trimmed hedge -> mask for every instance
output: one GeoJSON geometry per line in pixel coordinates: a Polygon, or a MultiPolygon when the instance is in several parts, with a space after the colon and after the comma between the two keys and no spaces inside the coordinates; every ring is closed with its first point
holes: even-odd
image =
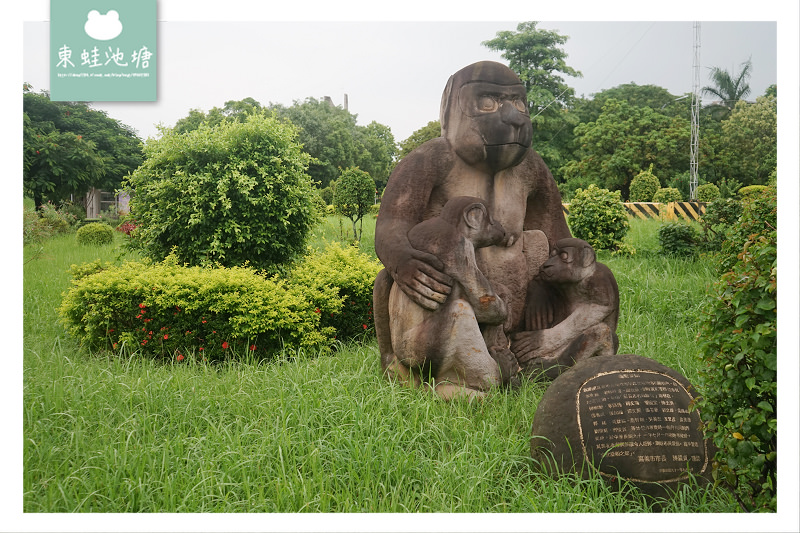
{"type": "Polygon", "coordinates": [[[661,186],[659,179],[652,172],[652,163],[647,171],[643,171],[638,174],[632,179],[629,190],[629,202],[650,202],[661,186]]]}
{"type": "Polygon", "coordinates": [[[114,231],[112,227],[104,223],[98,222],[91,222],[79,228],[76,233],[76,239],[79,245],[93,245],[97,246],[111,244],[114,238],[114,231]]]}
{"type": "Polygon", "coordinates": [[[328,351],[336,339],[344,339],[371,329],[371,283],[381,266],[358,251],[332,246],[323,252],[309,256],[287,279],[266,275],[248,267],[190,267],[179,265],[174,255],[161,262],[130,262],[117,266],[95,262],[73,268],[72,287],[64,295],[60,311],[68,331],[93,349],[134,350],[154,356],[182,358],[190,352],[213,361],[248,354],[259,358],[273,357],[286,347],[328,351]],[[369,291],[364,287],[370,278],[369,291]]]}
{"type": "Polygon", "coordinates": [[[720,190],[715,184],[711,183],[704,183],[706,184],[699,185],[696,191],[697,201],[704,202],[712,202],[716,200],[721,196],[720,190]]]}
{"type": "Polygon", "coordinates": [[[620,191],[611,191],[599,188],[594,183],[585,189],[578,189],[569,205],[569,211],[568,224],[574,236],[588,242],[596,250],[608,249],[630,254],[633,250],[626,247],[623,240],[630,226],[626,209],[620,198],[620,191]]]}
{"type": "Polygon", "coordinates": [[[655,203],[662,203],[679,202],[683,200],[682,195],[678,189],[673,187],[666,187],[664,188],[660,188],[655,194],[652,201],[655,203]]]}

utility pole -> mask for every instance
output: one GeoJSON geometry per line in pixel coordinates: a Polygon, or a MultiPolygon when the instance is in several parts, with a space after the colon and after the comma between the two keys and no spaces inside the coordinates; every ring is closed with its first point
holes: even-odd
{"type": "Polygon", "coordinates": [[[698,185],[698,163],[699,141],[699,120],[700,98],[699,92],[700,46],[700,21],[695,21],[693,25],[694,41],[693,80],[691,111],[691,128],[690,151],[690,200],[696,200],[696,192],[698,185]]]}

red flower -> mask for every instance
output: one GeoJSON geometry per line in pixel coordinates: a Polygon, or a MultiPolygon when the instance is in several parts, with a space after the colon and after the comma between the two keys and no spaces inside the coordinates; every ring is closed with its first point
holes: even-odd
{"type": "Polygon", "coordinates": [[[320,313],[320,309],[319,308],[315,308],[315,313],[320,313]]]}
{"type": "Polygon", "coordinates": [[[363,328],[364,329],[366,330],[367,329],[367,325],[366,324],[362,324],[363,328]]]}
{"type": "Polygon", "coordinates": [[[177,356],[177,360],[180,361],[181,361],[185,358],[184,357],[182,354],[178,354],[177,356]]]}
{"type": "Polygon", "coordinates": [[[250,351],[255,351],[256,349],[256,345],[251,345],[249,348],[250,351]]]}
{"type": "Polygon", "coordinates": [[[143,309],[147,307],[146,306],[144,303],[140,303],[139,306],[139,308],[143,309]]]}
{"type": "Polygon", "coordinates": [[[222,348],[224,349],[228,349],[229,345],[227,341],[224,341],[222,344],[222,348]]]}
{"type": "Polygon", "coordinates": [[[168,334],[164,334],[163,339],[166,340],[167,340],[169,336],[168,334]]]}

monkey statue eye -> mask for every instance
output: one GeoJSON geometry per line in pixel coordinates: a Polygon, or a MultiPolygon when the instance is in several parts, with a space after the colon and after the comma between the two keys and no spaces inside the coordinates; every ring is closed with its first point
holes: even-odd
{"type": "Polygon", "coordinates": [[[517,110],[523,113],[527,111],[527,109],[525,103],[522,99],[518,98],[512,98],[512,103],[517,110]]]}
{"type": "Polygon", "coordinates": [[[560,254],[561,261],[568,262],[569,256],[568,252],[564,251],[563,250],[560,254]]]}
{"type": "Polygon", "coordinates": [[[478,107],[479,111],[486,112],[491,112],[497,109],[498,105],[495,99],[490,96],[485,95],[478,98],[478,107]]]}

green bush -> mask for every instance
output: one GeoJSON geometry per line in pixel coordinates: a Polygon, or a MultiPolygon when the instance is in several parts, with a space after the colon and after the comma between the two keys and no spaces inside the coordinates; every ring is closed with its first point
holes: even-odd
{"type": "Polygon", "coordinates": [[[620,198],[620,192],[602,189],[593,184],[585,189],[578,189],[569,205],[570,214],[568,220],[571,231],[575,237],[585,240],[597,250],[603,249],[625,251],[623,240],[630,226],[625,208],[620,198]]]}
{"type": "Polygon", "coordinates": [[[773,189],[772,194],[766,194],[744,201],[739,223],[731,227],[719,261],[721,277],[711,290],[704,308],[704,316],[699,337],[704,365],[697,386],[702,397],[697,404],[707,433],[718,447],[713,474],[716,480],[731,485],[739,501],[747,510],[776,511],[777,467],[777,336],[776,332],[777,246],[776,195],[773,189]]]}
{"type": "Polygon", "coordinates": [[[23,211],[23,243],[28,244],[41,241],[52,236],[71,232],[73,227],[79,219],[66,208],[57,209],[52,203],[49,202],[42,205],[38,211],[32,207],[25,207],[23,211]]]}
{"type": "Polygon", "coordinates": [[[690,184],[691,179],[689,170],[676,174],[667,180],[666,187],[677,189],[680,193],[682,198],[690,198],[691,189],[690,184]]]}
{"type": "Polygon", "coordinates": [[[148,140],[144,148],[145,162],[133,173],[125,187],[134,191],[131,201],[131,214],[138,222],[129,242],[154,260],[161,260],[174,251],[179,262],[194,265],[220,264],[224,266],[251,265],[274,273],[304,252],[306,240],[316,219],[313,202],[314,185],[306,172],[310,159],[296,140],[296,127],[265,114],[251,114],[242,122],[227,121],[216,126],[201,125],[198,129],[181,134],[166,129],[160,138],[148,140]]]}
{"type": "Polygon", "coordinates": [[[720,196],[723,198],[730,198],[735,197],[738,191],[742,186],[741,182],[734,178],[729,179],[724,177],[717,182],[720,192],[720,196]]]}
{"type": "Polygon", "coordinates": [[[679,202],[683,200],[683,197],[681,193],[677,188],[671,187],[667,187],[663,188],[660,188],[655,194],[652,201],[656,203],[662,203],[679,202]]]}
{"type": "Polygon", "coordinates": [[[74,268],[72,285],[62,301],[60,312],[70,333],[92,348],[135,349],[145,354],[173,357],[193,352],[211,360],[231,357],[231,350],[263,357],[272,356],[286,345],[317,349],[326,346],[334,331],[319,328],[319,315],[302,290],[279,279],[265,277],[249,267],[188,267],[179,265],[174,255],[161,262],[131,262],[116,266],[102,266],[99,261],[74,268]]]}
{"type": "Polygon", "coordinates": [[[737,200],[730,198],[718,198],[706,206],[706,210],[700,219],[700,223],[703,231],[703,239],[706,249],[713,251],[719,251],[726,237],[726,234],[733,225],[737,223],[741,210],[741,203],[737,200]]]}
{"type": "Polygon", "coordinates": [[[289,277],[291,283],[308,291],[307,296],[321,315],[321,327],[332,327],[336,332],[336,339],[347,339],[375,331],[372,312],[372,292],[375,278],[382,267],[380,263],[361,252],[355,247],[332,243],[321,252],[308,257],[292,271],[289,277]]]}
{"type": "Polygon", "coordinates": [[[765,185],[750,185],[738,189],[737,193],[739,197],[744,198],[755,196],[762,194],[769,187],[765,185]]]}
{"type": "Polygon", "coordinates": [[[696,228],[690,225],[681,223],[671,222],[660,226],[658,230],[658,238],[662,253],[667,255],[690,256],[696,253],[699,240],[699,233],[696,228]]]}
{"type": "Polygon", "coordinates": [[[696,190],[696,197],[697,201],[702,202],[712,202],[720,197],[720,191],[718,187],[714,184],[710,183],[706,183],[698,186],[696,190]]]}
{"type": "Polygon", "coordinates": [[[659,179],[652,173],[652,163],[647,171],[642,171],[633,178],[630,185],[629,198],[630,202],[651,202],[655,194],[661,186],[659,179]]]}
{"type": "Polygon", "coordinates": [[[91,222],[79,228],[76,233],[77,244],[98,246],[112,243],[114,238],[114,231],[112,227],[104,223],[98,222],[91,222]]]}
{"type": "Polygon", "coordinates": [[[271,358],[284,347],[299,347],[328,351],[334,339],[345,340],[372,330],[372,284],[381,265],[354,248],[331,244],[324,251],[309,256],[295,268],[287,279],[265,275],[250,267],[197,267],[181,266],[173,254],[162,262],[130,262],[117,266],[103,265],[98,261],[73,268],[73,284],[62,300],[61,314],[65,324],[71,333],[93,348],[134,349],[151,355],[173,357],[193,352],[209,359],[221,359],[244,353],[261,358],[271,358]]]}

